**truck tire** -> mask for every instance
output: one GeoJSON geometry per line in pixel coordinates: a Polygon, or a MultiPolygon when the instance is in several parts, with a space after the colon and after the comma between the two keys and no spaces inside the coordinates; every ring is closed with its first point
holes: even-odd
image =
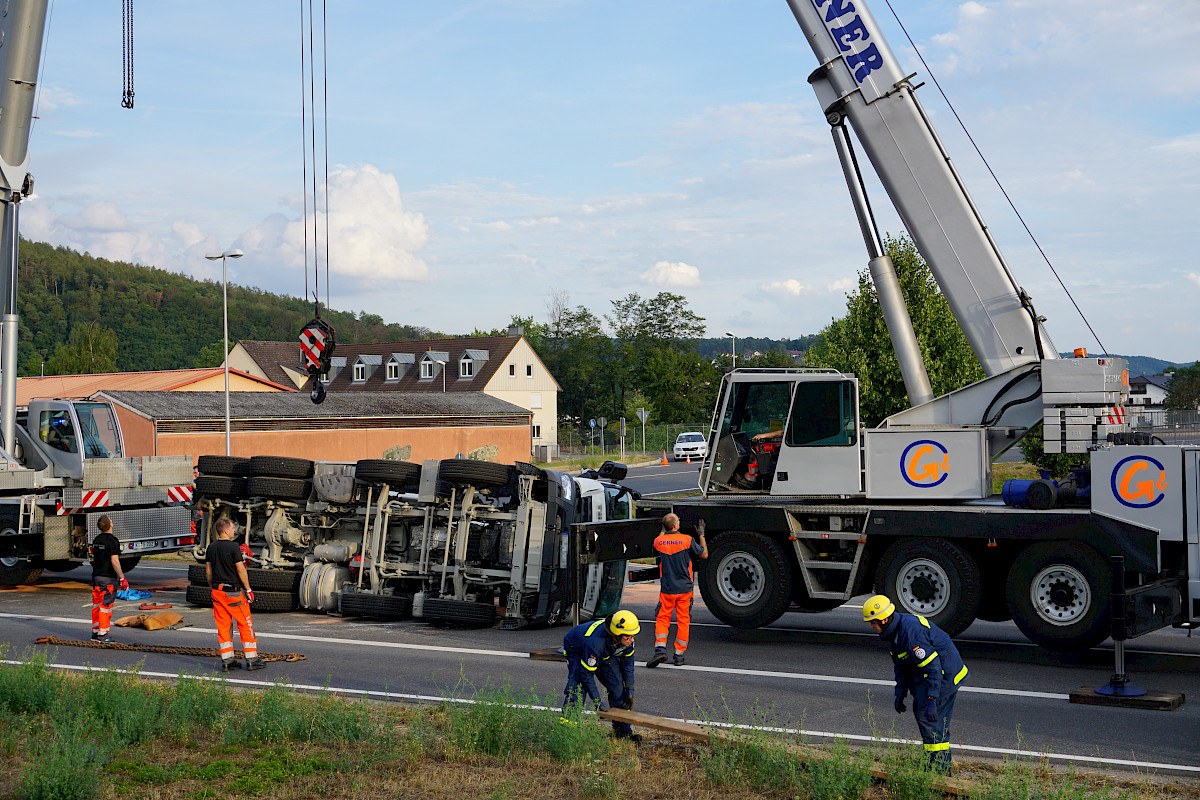
{"type": "Polygon", "coordinates": [[[497,616],[495,606],[489,603],[480,603],[443,598],[425,598],[422,616],[423,621],[451,624],[466,627],[490,627],[494,625],[497,616]]]}
{"type": "Polygon", "coordinates": [[[950,636],[956,636],[968,627],[975,618],[980,601],[980,571],[973,558],[954,543],[932,538],[909,538],[894,543],[883,554],[875,590],[891,599],[901,611],[922,616],[938,626],[950,636]]]}
{"type": "Polygon", "coordinates": [[[1101,555],[1089,546],[1072,540],[1033,544],[1017,557],[1009,574],[1007,586],[1008,601],[1015,623],[1031,641],[1049,650],[1069,652],[1086,650],[1103,642],[1110,635],[1110,570],[1101,555]]]}
{"type": "Polygon", "coordinates": [[[344,616],[358,616],[397,620],[412,619],[413,602],[411,596],[377,595],[355,591],[342,591],[339,596],[339,612],[344,616]]]}
{"type": "Polygon", "coordinates": [[[0,585],[9,586],[27,585],[35,582],[41,576],[43,569],[42,564],[15,557],[0,558],[0,585]]]}
{"type": "Polygon", "coordinates": [[[202,455],[197,458],[197,468],[202,475],[223,476],[241,478],[246,476],[249,463],[249,459],[237,457],[218,455],[202,455]]]}
{"type": "Polygon", "coordinates": [[[254,497],[290,501],[302,501],[308,497],[311,485],[309,481],[296,479],[260,476],[253,476],[247,479],[246,493],[248,497],[254,497]]]}
{"type": "Polygon", "coordinates": [[[757,533],[745,532],[727,532],[714,537],[709,557],[700,575],[700,591],[707,608],[721,621],[735,628],[748,629],[769,625],[780,618],[790,605],[793,594],[793,572],[783,547],[773,539],[757,533]]]}
{"type": "Polygon", "coordinates": [[[244,478],[217,475],[200,475],[195,481],[195,493],[197,497],[214,497],[240,499],[246,495],[246,482],[244,478]]]}
{"type": "Polygon", "coordinates": [[[365,459],[357,461],[355,473],[355,477],[362,482],[372,484],[387,484],[393,487],[398,487],[418,483],[421,473],[421,466],[410,462],[384,459],[365,459]]]}
{"type": "Polygon", "coordinates": [[[255,456],[249,459],[248,476],[287,478],[304,480],[312,476],[314,468],[314,462],[310,460],[275,456],[255,456]]]}
{"type": "Polygon", "coordinates": [[[127,573],[134,569],[139,563],[142,557],[140,556],[124,556],[119,558],[119,562],[123,573],[127,573]]]}
{"type": "MultiPolygon", "coordinates": [[[[301,572],[294,570],[284,570],[247,567],[247,574],[251,588],[255,591],[296,593],[298,590],[301,572]]],[[[208,582],[205,564],[191,564],[188,569],[189,584],[208,588],[208,582]]]]}
{"type": "MultiPolygon", "coordinates": [[[[250,607],[251,613],[272,613],[289,612],[295,610],[297,602],[296,597],[290,593],[280,592],[261,592],[255,591],[255,598],[250,607]]],[[[210,587],[192,585],[187,588],[185,598],[189,604],[202,607],[212,607],[212,596],[210,587]]]]}
{"type": "Polygon", "coordinates": [[[448,459],[441,461],[439,469],[439,479],[451,483],[472,485],[478,487],[500,487],[509,484],[511,466],[468,459],[448,459]]]}

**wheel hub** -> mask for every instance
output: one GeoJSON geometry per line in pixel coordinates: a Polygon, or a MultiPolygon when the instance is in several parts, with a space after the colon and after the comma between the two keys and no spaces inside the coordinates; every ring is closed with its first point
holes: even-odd
{"type": "Polygon", "coordinates": [[[732,605],[742,607],[750,606],[760,599],[766,588],[766,574],[761,564],[747,552],[733,552],[722,558],[717,567],[717,587],[722,599],[732,605]]]}
{"type": "Polygon", "coordinates": [[[928,602],[936,596],[937,592],[937,586],[928,576],[922,575],[913,580],[911,587],[911,591],[916,598],[924,602],[928,602]]]}
{"type": "Polygon", "coordinates": [[[752,576],[742,567],[738,567],[733,570],[729,577],[729,581],[734,590],[740,592],[745,592],[752,586],[753,582],[752,576]]]}
{"type": "Polygon", "coordinates": [[[1072,565],[1058,564],[1046,567],[1036,575],[1030,586],[1031,603],[1039,618],[1052,625],[1067,626],[1077,623],[1087,615],[1092,606],[1090,588],[1085,576],[1072,565]]]}
{"type": "Polygon", "coordinates": [[[950,594],[950,580],[944,569],[934,561],[929,559],[913,559],[903,565],[897,576],[897,600],[907,611],[929,617],[937,615],[948,606],[950,594]]]}

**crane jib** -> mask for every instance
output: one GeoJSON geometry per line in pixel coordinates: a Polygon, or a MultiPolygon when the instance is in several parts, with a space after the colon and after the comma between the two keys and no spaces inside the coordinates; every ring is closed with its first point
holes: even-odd
{"type": "Polygon", "coordinates": [[[884,60],[878,46],[871,39],[871,32],[861,16],[856,11],[854,4],[848,0],[812,0],[814,6],[818,11],[825,10],[823,18],[827,29],[841,52],[847,54],[844,58],[856,81],[860,83],[872,72],[884,66],[884,60]]]}

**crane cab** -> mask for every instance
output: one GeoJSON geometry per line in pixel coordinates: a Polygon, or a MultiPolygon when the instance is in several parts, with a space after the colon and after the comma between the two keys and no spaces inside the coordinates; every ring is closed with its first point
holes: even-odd
{"type": "Polygon", "coordinates": [[[27,449],[32,448],[45,461],[52,465],[56,476],[83,480],[85,460],[120,458],[124,456],[121,431],[113,408],[106,403],[93,401],[46,400],[31,400],[27,411],[23,430],[28,439],[22,443],[27,449]]]}

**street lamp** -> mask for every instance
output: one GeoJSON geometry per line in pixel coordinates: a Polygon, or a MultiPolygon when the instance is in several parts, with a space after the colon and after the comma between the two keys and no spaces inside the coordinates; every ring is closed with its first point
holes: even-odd
{"type": "Polygon", "coordinates": [[[731,353],[733,368],[736,368],[736,339],[733,332],[726,331],[724,335],[731,338],[731,353]]]}
{"type": "Polygon", "coordinates": [[[441,366],[441,370],[443,378],[443,392],[446,393],[446,373],[447,361],[439,360],[434,359],[434,363],[435,363],[441,366]]]}
{"type": "Polygon", "coordinates": [[[226,261],[231,258],[235,259],[244,256],[243,251],[235,249],[226,251],[206,254],[205,259],[214,260],[220,259],[222,263],[223,301],[223,336],[224,348],[223,352],[224,370],[225,411],[225,456],[231,455],[230,419],[230,410],[228,349],[228,314],[226,261]]]}

